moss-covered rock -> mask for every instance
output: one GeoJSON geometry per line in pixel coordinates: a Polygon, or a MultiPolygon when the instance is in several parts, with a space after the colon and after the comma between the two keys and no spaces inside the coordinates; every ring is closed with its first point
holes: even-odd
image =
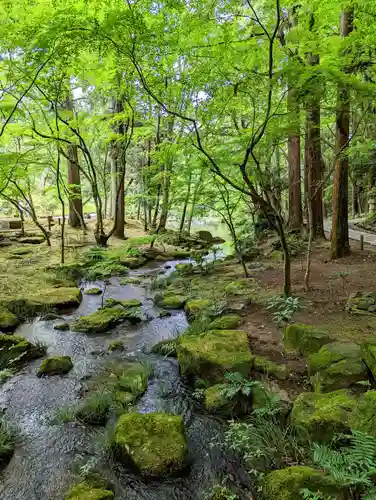
{"type": "Polygon", "coordinates": [[[177,357],[177,344],[178,340],[176,339],[166,339],[160,341],[152,347],[151,352],[155,354],[161,354],[168,357],[177,357]]]}
{"type": "Polygon", "coordinates": [[[102,488],[95,487],[91,485],[86,482],[82,482],[72,487],[65,500],[111,500],[115,498],[113,492],[109,490],[102,488]]]}
{"type": "Polygon", "coordinates": [[[119,305],[126,309],[134,308],[138,308],[142,305],[141,301],[137,299],[131,299],[125,300],[112,298],[108,298],[105,302],[105,307],[113,307],[117,305],[119,305]]]}
{"type": "Polygon", "coordinates": [[[376,312],[375,304],[376,306],[376,292],[371,292],[365,293],[357,292],[349,297],[346,306],[346,310],[354,314],[369,314],[376,312]]]}
{"type": "Polygon", "coordinates": [[[0,332],[13,332],[16,328],[20,322],[19,321],[16,315],[4,308],[0,308],[0,332]]]}
{"type": "Polygon", "coordinates": [[[21,337],[13,335],[0,334],[0,371],[7,368],[21,365],[23,362],[43,356],[43,353],[40,348],[27,340],[21,337]]]}
{"type": "Polygon", "coordinates": [[[192,273],[194,268],[192,263],[180,263],[175,266],[176,271],[180,274],[185,275],[191,274],[192,273]]]}
{"type": "Polygon", "coordinates": [[[217,330],[225,330],[232,329],[238,327],[241,323],[241,317],[235,314],[230,314],[232,315],[226,315],[218,317],[210,324],[210,329],[217,330]]]}
{"type": "Polygon", "coordinates": [[[286,364],[276,363],[264,357],[256,356],[254,360],[254,371],[266,374],[279,380],[284,380],[288,378],[289,374],[288,369],[286,364]]]}
{"type": "Polygon", "coordinates": [[[124,342],[121,340],[115,340],[109,343],[111,344],[108,345],[108,349],[110,352],[117,351],[123,351],[124,349],[124,342]]]}
{"type": "Polygon", "coordinates": [[[298,396],[294,403],[291,415],[292,424],[306,428],[313,439],[318,441],[327,442],[331,440],[335,434],[342,432],[348,431],[350,426],[350,420],[352,413],[356,407],[356,400],[349,394],[347,390],[344,389],[333,392],[323,394],[319,393],[303,393],[298,396]]]}
{"type": "Polygon", "coordinates": [[[330,339],[328,333],[319,329],[312,325],[295,323],[286,327],[283,340],[286,351],[292,351],[297,352],[303,356],[307,356],[316,352],[325,344],[329,343],[330,339]]]}
{"type": "Polygon", "coordinates": [[[192,299],[187,301],[184,307],[184,309],[189,319],[193,319],[198,317],[199,316],[210,312],[210,304],[211,306],[210,300],[206,299],[192,299]]]}
{"type": "Polygon", "coordinates": [[[70,356],[58,356],[54,357],[50,357],[43,360],[39,368],[37,376],[66,374],[73,368],[73,364],[70,356]]]}
{"type": "Polygon", "coordinates": [[[181,295],[177,295],[170,292],[169,294],[168,292],[160,296],[156,297],[156,304],[161,307],[168,309],[182,309],[186,303],[187,299],[185,296],[181,295]]]}
{"type": "Polygon", "coordinates": [[[228,418],[235,416],[246,414],[251,408],[251,398],[239,394],[231,398],[228,398],[222,395],[223,384],[216,384],[206,389],[204,393],[204,409],[211,414],[216,414],[228,418]]]}
{"type": "Polygon", "coordinates": [[[251,371],[253,366],[253,357],[250,350],[248,340],[247,333],[239,330],[212,330],[200,335],[182,335],[177,345],[177,350],[181,373],[184,375],[198,377],[214,384],[222,381],[225,373],[230,372],[238,372],[247,378],[251,371]]]}
{"type": "Polygon", "coordinates": [[[257,286],[255,281],[251,278],[248,279],[245,278],[234,281],[231,282],[225,286],[224,290],[226,294],[243,296],[247,294],[247,292],[251,292],[255,290],[257,286]]]}
{"type": "Polygon", "coordinates": [[[120,281],[120,285],[138,285],[142,283],[142,279],[141,278],[133,277],[129,277],[127,278],[121,278],[120,281]]]}
{"type": "Polygon", "coordinates": [[[61,331],[68,331],[70,328],[69,323],[65,322],[63,323],[61,323],[54,325],[54,330],[61,331]]]}
{"type": "Polygon", "coordinates": [[[121,258],[121,264],[125,266],[130,269],[135,269],[140,267],[144,265],[147,261],[147,259],[141,256],[137,257],[127,257],[121,258]]]}
{"type": "Polygon", "coordinates": [[[354,411],[351,416],[350,421],[350,426],[351,428],[376,437],[376,390],[370,390],[360,396],[354,411]]]}
{"type": "Polygon", "coordinates": [[[133,468],[143,476],[150,477],[161,477],[181,471],[187,465],[187,445],[183,421],[180,416],[164,413],[151,413],[147,414],[133,413],[123,414],[118,420],[115,429],[114,445],[118,458],[133,468]]]}
{"type": "Polygon", "coordinates": [[[367,343],[363,343],[361,347],[361,356],[364,362],[372,374],[375,380],[376,378],[376,344],[367,343]]]}
{"type": "Polygon", "coordinates": [[[273,471],[267,474],[263,482],[263,493],[265,496],[265,500],[302,500],[301,490],[306,489],[314,492],[319,491],[327,498],[341,498],[339,489],[329,477],[322,472],[306,466],[293,466],[288,468],[273,471]]]}
{"type": "Polygon", "coordinates": [[[138,308],[132,309],[127,309],[115,307],[107,307],[99,310],[86,316],[82,316],[73,322],[72,329],[74,331],[91,334],[92,333],[102,333],[106,332],[122,322],[128,320],[133,323],[141,321],[141,316],[138,308]]]}
{"type": "MultiPolygon", "coordinates": [[[[82,298],[82,294],[80,288],[70,287],[61,287],[53,289],[45,295],[39,295],[35,297],[35,302],[38,310],[45,308],[56,309],[61,310],[73,308],[78,307],[81,302],[82,298]]],[[[29,301],[34,302],[32,298],[29,301]]]]}
{"type": "Polygon", "coordinates": [[[103,293],[101,289],[97,287],[91,287],[93,288],[88,288],[84,290],[84,294],[87,295],[101,295],[103,293]]]}
{"type": "Polygon", "coordinates": [[[63,321],[64,318],[58,315],[59,314],[52,313],[48,313],[42,316],[41,315],[40,321],[50,321],[59,320],[63,321]]]}
{"type": "Polygon", "coordinates": [[[327,392],[350,387],[363,380],[367,380],[367,369],[361,358],[361,351],[359,345],[348,343],[334,342],[323,346],[319,351],[309,356],[308,361],[308,371],[311,378],[311,382],[317,391],[327,392]]]}

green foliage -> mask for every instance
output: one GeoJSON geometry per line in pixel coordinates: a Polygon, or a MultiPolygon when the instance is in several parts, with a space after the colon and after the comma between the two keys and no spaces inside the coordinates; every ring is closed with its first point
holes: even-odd
{"type": "Polygon", "coordinates": [[[240,373],[236,372],[228,373],[224,376],[226,383],[222,384],[219,389],[220,394],[227,399],[231,399],[239,395],[250,397],[252,393],[252,389],[257,386],[259,387],[263,385],[258,381],[254,380],[250,380],[246,378],[240,373]]]}
{"type": "Polygon", "coordinates": [[[17,438],[19,432],[16,426],[6,421],[3,416],[0,420],[0,469],[5,465],[12,455],[14,450],[17,438]]]}
{"type": "Polygon", "coordinates": [[[282,324],[287,323],[291,320],[296,312],[302,308],[299,297],[293,297],[275,296],[268,300],[267,306],[267,310],[272,311],[273,315],[273,321],[278,324],[282,324]]]}

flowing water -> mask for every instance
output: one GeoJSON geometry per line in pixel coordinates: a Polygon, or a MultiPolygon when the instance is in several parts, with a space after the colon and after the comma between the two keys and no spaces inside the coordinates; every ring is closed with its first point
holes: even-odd
{"type": "MultiPolygon", "coordinates": [[[[19,426],[22,436],[11,461],[0,475],[0,500],[60,500],[73,483],[77,482],[77,464],[98,459],[98,431],[75,423],[52,423],[51,419],[58,408],[75,405],[82,392],[84,381],[93,375],[97,375],[109,361],[134,356],[146,359],[153,365],[154,371],[146,393],[138,402],[139,412],[166,411],[182,415],[186,426],[191,468],[185,477],[145,483],[124,467],[112,461],[99,460],[99,466],[103,474],[113,484],[117,500],[185,500],[201,500],[205,498],[205,491],[225,478],[237,485],[240,500],[247,500],[251,497],[249,480],[237,457],[231,455],[217,444],[224,431],[224,426],[220,421],[196,411],[191,392],[184,384],[180,377],[176,360],[146,353],[160,340],[174,337],[188,325],[184,313],[178,311],[168,318],[158,318],[158,311],[154,308],[148,284],[150,273],[170,272],[178,262],[174,261],[153,269],[145,269],[131,274],[146,275],[142,285],[120,285],[119,278],[113,278],[105,288],[104,298],[141,299],[144,312],[149,320],[137,326],[121,325],[107,334],[87,335],[71,332],[60,332],[53,329],[55,322],[35,320],[22,325],[16,333],[29,339],[41,341],[48,345],[48,355],[70,355],[75,366],[68,375],[42,378],[37,377],[40,360],[31,361],[15,376],[3,385],[0,391],[0,411],[19,426]],[[108,353],[107,347],[110,342],[119,338],[124,341],[126,349],[124,353],[108,353]]],[[[72,314],[63,316],[68,320],[97,310],[102,304],[102,296],[84,295],[80,307],[72,314]]],[[[103,287],[103,283],[98,282],[89,284],[103,287]]]]}

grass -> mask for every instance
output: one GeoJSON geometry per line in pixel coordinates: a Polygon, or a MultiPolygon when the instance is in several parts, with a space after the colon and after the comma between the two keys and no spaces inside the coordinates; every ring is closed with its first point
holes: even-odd
{"type": "Polygon", "coordinates": [[[8,462],[14,451],[15,446],[18,435],[18,429],[14,425],[7,422],[4,418],[0,418],[0,468],[4,466],[8,462]]]}
{"type": "Polygon", "coordinates": [[[5,383],[8,379],[12,377],[14,373],[11,370],[7,369],[2,369],[4,370],[0,370],[0,384],[1,384],[5,383]]]}

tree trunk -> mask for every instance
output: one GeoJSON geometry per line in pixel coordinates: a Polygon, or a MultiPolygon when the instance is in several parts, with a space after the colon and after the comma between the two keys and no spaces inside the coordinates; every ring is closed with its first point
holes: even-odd
{"type": "Polygon", "coordinates": [[[191,190],[191,186],[192,174],[190,171],[189,177],[187,190],[184,202],[184,204],[181,218],[179,230],[179,240],[183,231],[186,217],[187,209],[190,197],[191,190]]]}
{"type": "MultiPolygon", "coordinates": [[[[312,232],[313,238],[324,238],[323,201],[322,193],[323,191],[323,164],[321,150],[321,146],[320,127],[321,123],[320,116],[320,93],[317,89],[312,88],[307,101],[306,135],[305,154],[306,198],[306,208],[307,212],[309,200],[306,192],[312,193],[311,198],[312,220],[312,232]]],[[[308,57],[308,61],[311,66],[319,65],[319,56],[310,54],[308,57]]]]}
{"type": "Polygon", "coordinates": [[[357,183],[356,181],[353,182],[352,201],[352,213],[354,218],[358,216],[361,212],[360,203],[360,187],[357,183]]]}
{"type": "MultiPolygon", "coordinates": [[[[84,229],[83,209],[81,191],[80,171],[78,165],[78,151],[76,146],[72,144],[68,148],[68,180],[69,202],[69,223],[71,227],[80,228],[84,229]]],[[[66,109],[72,113],[74,112],[72,99],[69,95],[66,100],[66,109]]]]}
{"type": "MultiPolygon", "coordinates": [[[[349,237],[348,230],[348,175],[349,163],[346,149],[349,141],[350,133],[350,93],[348,87],[341,82],[338,87],[337,102],[336,131],[336,159],[332,199],[333,199],[332,220],[331,257],[333,259],[340,258],[350,253],[349,237]]],[[[341,36],[346,37],[353,31],[353,14],[352,10],[345,10],[341,16],[341,36]]]]}
{"type": "Polygon", "coordinates": [[[164,168],[163,192],[162,201],[161,213],[159,222],[158,231],[166,229],[167,217],[168,219],[169,205],[170,183],[170,175],[168,163],[167,163],[164,168]]]}
{"type": "MultiPolygon", "coordinates": [[[[112,210],[115,228],[114,229],[114,235],[119,238],[124,239],[125,237],[124,229],[125,223],[125,192],[124,188],[125,168],[125,161],[123,148],[124,130],[124,125],[122,120],[118,120],[114,126],[114,131],[118,136],[112,143],[112,164],[111,168],[112,180],[112,210]]],[[[116,114],[124,112],[124,106],[120,99],[116,98],[113,101],[113,113],[116,114]]]]}

